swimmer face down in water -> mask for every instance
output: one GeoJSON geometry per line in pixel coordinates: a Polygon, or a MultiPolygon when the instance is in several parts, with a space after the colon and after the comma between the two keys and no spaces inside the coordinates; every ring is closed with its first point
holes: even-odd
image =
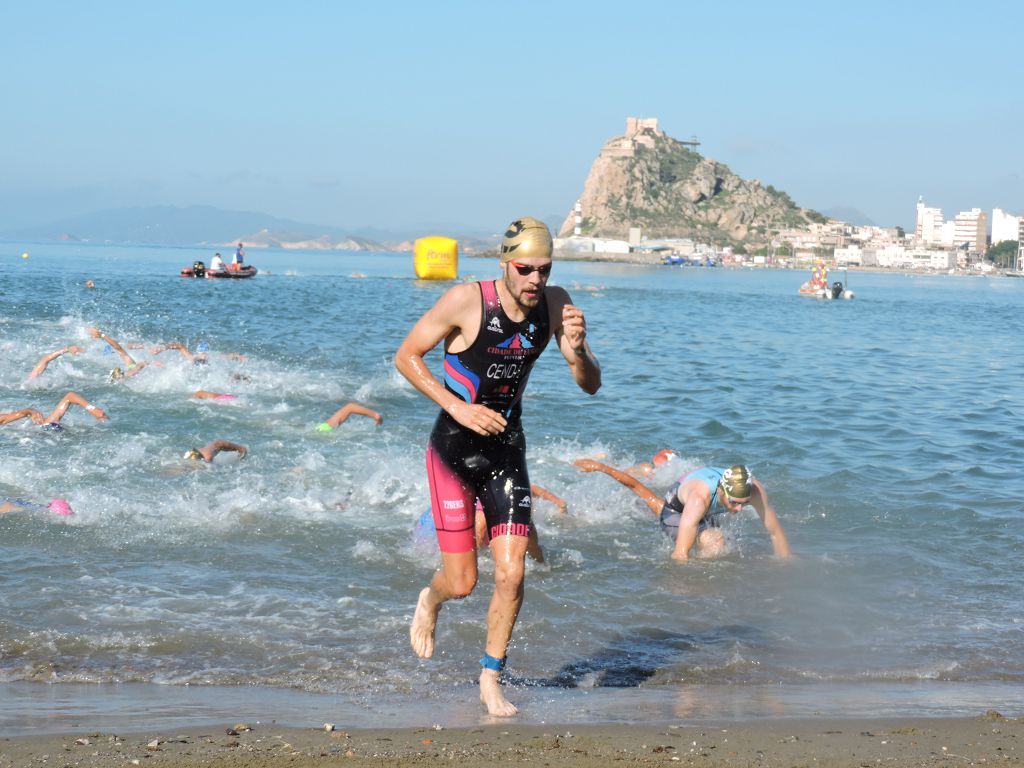
{"type": "Polygon", "coordinates": [[[316,426],[317,431],[326,432],[332,431],[346,421],[353,415],[360,415],[372,419],[378,427],[383,424],[383,417],[380,413],[358,403],[354,402],[349,402],[340,408],[324,422],[316,426]]]}
{"type": "Polygon", "coordinates": [[[60,498],[55,498],[46,505],[17,498],[0,499],[0,515],[17,512],[46,510],[58,516],[67,517],[75,514],[67,500],[60,498]]]}
{"type": "Polygon", "coordinates": [[[184,453],[184,458],[193,461],[202,461],[207,463],[211,463],[216,455],[222,452],[234,452],[238,454],[239,459],[245,458],[247,451],[246,446],[222,439],[217,439],[200,448],[191,448],[184,453]]]}
{"type": "Polygon", "coordinates": [[[146,361],[138,362],[115,340],[104,334],[97,328],[92,328],[88,331],[92,337],[106,342],[119,356],[124,364],[124,368],[118,367],[113,368],[110,373],[110,380],[114,381],[135,376],[148,365],[161,366],[158,361],[146,361]]]}

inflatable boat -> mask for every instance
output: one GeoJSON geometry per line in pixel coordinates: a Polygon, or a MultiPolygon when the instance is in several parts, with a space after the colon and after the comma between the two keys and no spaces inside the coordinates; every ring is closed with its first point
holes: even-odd
{"type": "Polygon", "coordinates": [[[234,270],[229,264],[225,270],[209,270],[202,261],[197,261],[190,267],[181,268],[180,275],[183,277],[195,278],[240,279],[249,278],[255,276],[258,270],[252,266],[246,265],[234,270]]]}

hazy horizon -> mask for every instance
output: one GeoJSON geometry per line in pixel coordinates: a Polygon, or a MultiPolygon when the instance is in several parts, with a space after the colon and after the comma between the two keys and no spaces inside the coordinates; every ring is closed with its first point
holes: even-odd
{"type": "Polygon", "coordinates": [[[928,11],[870,2],[842,10],[813,3],[694,5],[653,2],[636,14],[615,3],[518,4],[511,8],[456,2],[434,7],[402,2],[366,7],[316,2],[287,10],[233,2],[152,7],[131,4],[8,6],[1,11],[10,66],[0,76],[10,111],[0,130],[0,231],[34,226],[113,207],[206,205],[339,228],[401,230],[431,222],[496,231],[515,215],[565,216],[580,193],[590,166],[606,139],[623,133],[627,116],[657,117],[664,132],[680,140],[698,136],[701,153],[788,193],[799,206],[821,210],[854,208],[879,225],[912,227],[918,196],[950,217],[968,208],[1024,210],[1024,149],[1017,137],[1024,113],[1015,48],[998,31],[1022,26],[1024,9],[983,1],[966,14],[951,3],[932,3],[928,11]]]}

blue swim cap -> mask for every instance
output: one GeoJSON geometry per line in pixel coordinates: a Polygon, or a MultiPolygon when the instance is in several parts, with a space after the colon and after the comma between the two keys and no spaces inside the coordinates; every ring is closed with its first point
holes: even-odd
{"type": "Polygon", "coordinates": [[[201,341],[197,343],[196,348],[196,353],[202,353],[207,352],[209,348],[207,343],[205,341],[201,341]]]}
{"type": "Polygon", "coordinates": [[[113,347],[108,344],[103,348],[103,354],[112,354],[115,352],[114,351],[113,347]]]}
{"type": "Polygon", "coordinates": [[[47,422],[39,425],[41,429],[56,432],[61,432],[64,428],[60,423],[56,422],[47,422]]]}

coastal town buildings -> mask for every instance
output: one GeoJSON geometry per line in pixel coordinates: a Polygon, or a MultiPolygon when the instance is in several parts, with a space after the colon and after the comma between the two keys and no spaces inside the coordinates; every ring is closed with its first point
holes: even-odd
{"type": "Polygon", "coordinates": [[[1018,225],[1018,253],[1016,265],[1016,270],[1020,272],[1024,272],[1024,216],[1021,216],[1018,225]]]}
{"type": "Polygon", "coordinates": [[[918,197],[915,236],[917,242],[924,245],[943,245],[943,230],[944,218],[940,208],[926,207],[922,197],[918,197]]]}
{"type": "Polygon", "coordinates": [[[969,211],[959,212],[954,221],[955,225],[953,245],[958,248],[962,248],[972,254],[983,254],[987,249],[987,216],[980,208],[973,208],[969,211]]]}
{"type": "Polygon", "coordinates": [[[1001,208],[996,208],[992,210],[991,231],[991,244],[995,245],[1001,242],[1019,240],[1019,230],[1021,222],[1024,217],[1014,216],[1005,212],[1001,208]]]}
{"type": "MultiPolygon", "coordinates": [[[[1015,216],[997,208],[992,211],[990,237],[988,215],[978,207],[963,211],[947,222],[940,208],[928,207],[920,197],[917,203],[915,231],[908,233],[897,227],[860,226],[833,219],[796,228],[773,230],[768,233],[766,240],[735,249],[725,244],[705,243],[686,238],[649,238],[637,227],[630,227],[628,241],[580,236],[577,228],[572,237],[556,238],[555,247],[569,252],[603,254],[635,254],[648,258],[663,258],[671,263],[680,257],[690,263],[711,263],[801,267],[823,258],[838,267],[869,267],[938,271],[944,272],[958,268],[987,271],[993,267],[983,259],[990,245],[1008,241],[1020,242],[1014,268],[1024,272],[1024,216],[1015,216]]],[[[583,216],[578,202],[574,211],[578,223],[583,216]]]]}

